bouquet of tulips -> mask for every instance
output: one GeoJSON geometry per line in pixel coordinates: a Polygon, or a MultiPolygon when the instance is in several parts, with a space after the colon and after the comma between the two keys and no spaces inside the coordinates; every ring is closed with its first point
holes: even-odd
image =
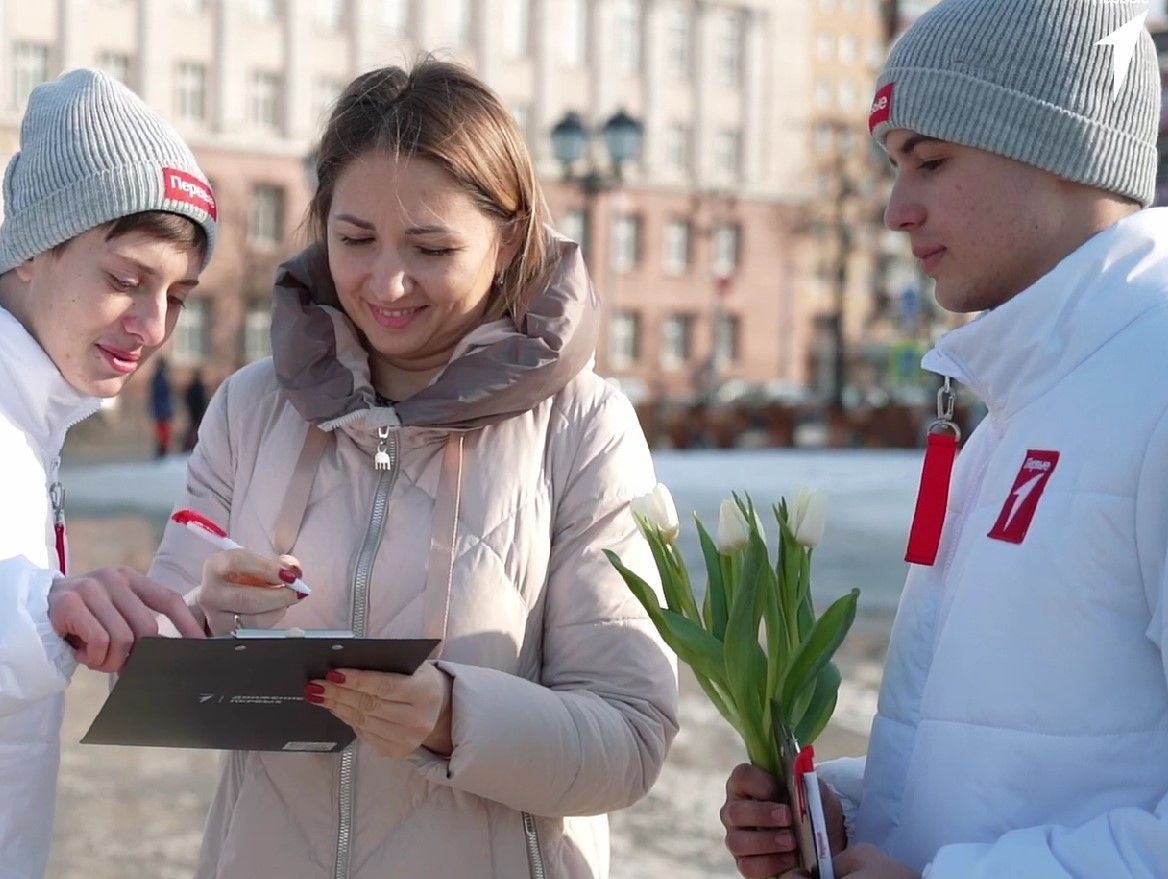
{"type": "MultiPolygon", "coordinates": [[[[763,524],[749,495],[735,496],[721,503],[716,541],[695,515],[695,522],[705,563],[706,590],[699,608],[677,541],[680,529],[675,506],[667,487],[659,483],[651,494],[633,502],[633,514],[652,551],[667,605],[662,607],[653,588],[610,550],[605,553],[648,613],[663,639],[692,670],[704,692],[743,739],[750,762],[773,773],[787,788],[792,807],[799,800],[792,764],[801,747],[813,743],[826,725],[835,707],[842,676],[831,660],[855,618],[858,590],[851,590],[816,617],[810,594],[811,553],[821,540],[826,519],[823,495],[801,488],[791,506],[783,498],[772,508],[777,527],[776,558],[772,563],[763,524]]],[[[814,845],[806,825],[797,834],[805,867],[815,865],[814,845]]]]}

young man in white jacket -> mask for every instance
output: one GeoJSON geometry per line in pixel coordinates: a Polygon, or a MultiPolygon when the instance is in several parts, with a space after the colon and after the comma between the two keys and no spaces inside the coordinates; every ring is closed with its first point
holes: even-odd
{"type": "MultiPolygon", "coordinates": [[[[1144,26],[1148,4],[1123,0],[944,0],[918,20],[894,47],[879,80],[869,126],[897,169],[885,224],[907,234],[943,308],[985,314],[942,338],[923,367],[974,390],[989,411],[958,457],[943,518],[917,515],[910,544],[911,570],[901,600],[866,761],[839,761],[821,766],[835,821],[836,874],[859,879],[1089,879],[1168,875],[1168,211],[1143,210],[1154,198],[1160,89],[1154,45],[1144,26]]],[[[788,814],[767,774],[744,766],[733,771],[722,816],[728,844],[744,877],[770,876],[794,866],[788,814]]],[[[943,471],[922,492],[944,490],[943,471]]]]}
{"type": "Polygon", "coordinates": [[[213,194],[190,151],[174,130],[121,84],[98,72],[78,69],[33,90],[21,127],[20,151],[9,161],[3,184],[5,216],[0,231],[0,529],[0,879],[38,879],[45,869],[53,819],[63,692],[78,661],[102,672],[119,670],[135,638],[156,633],[155,611],[167,615],[182,635],[200,637],[203,633],[180,597],[127,567],[68,574],[62,489],[58,475],[61,447],[68,428],[97,410],[101,398],[111,398],[167,338],[213,247],[217,222],[213,194]]]}

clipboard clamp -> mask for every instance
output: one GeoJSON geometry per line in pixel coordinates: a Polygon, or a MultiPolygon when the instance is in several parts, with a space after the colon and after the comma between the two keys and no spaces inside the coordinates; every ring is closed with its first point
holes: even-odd
{"type": "Polygon", "coordinates": [[[270,640],[304,638],[321,639],[338,639],[347,638],[351,639],[357,637],[353,631],[340,629],[304,629],[296,627],[285,629],[241,628],[234,630],[228,637],[245,640],[264,639],[270,640]]]}

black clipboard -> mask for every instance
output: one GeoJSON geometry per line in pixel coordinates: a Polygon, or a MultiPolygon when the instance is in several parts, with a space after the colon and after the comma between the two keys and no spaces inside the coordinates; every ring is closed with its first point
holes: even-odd
{"type": "Polygon", "coordinates": [[[296,637],[278,629],[207,639],[148,637],[137,641],[108,698],[81,743],[205,749],[332,753],[343,749],[356,738],[352,729],[327,711],[304,700],[304,685],[338,667],[412,674],[439,643],[431,639],[358,639],[341,632],[296,632],[296,637]]]}

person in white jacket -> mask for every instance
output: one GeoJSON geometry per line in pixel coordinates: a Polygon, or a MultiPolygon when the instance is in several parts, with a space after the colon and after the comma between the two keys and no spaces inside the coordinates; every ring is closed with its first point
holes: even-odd
{"type": "Polygon", "coordinates": [[[68,574],[63,489],[59,480],[60,453],[67,429],[96,411],[101,399],[112,397],[167,338],[213,247],[216,227],[215,197],[190,151],[175,131],[119,82],[92,70],[76,70],[33,90],[22,123],[19,150],[8,163],[3,183],[5,217],[0,228],[0,519],[0,879],[36,879],[44,873],[51,836],[64,690],[77,663],[109,673],[120,669],[135,638],[158,632],[155,612],[165,614],[183,636],[201,637],[204,632],[178,595],[129,568],[111,568],[78,575],[68,574]]]}
{"type": "MultiPolygon", "coordinates": [[[[1072,879],[1168,876],[1168,386],[1168,211],[1147,208],[1155,195],[1160,76],[1143,3],[1114,0],[944,0],[916,21],[895,46],[879,79],[869,127],[897,169],[885,224],[907,235],[941,305],[954,313],[986,312],[942,338],[923,367],[978,393],[989,410],[957,458],[946,506],[936,451],[956,432],[942,417],[920,488],[945,510],[931,521],[919,504],[909,542],[910,571],[896,619],[867,759],[838,761],[821,766],[836,844],[835,874],[860,879],[1072,879]]],[[[739,871],[746,877],[770,876],[794,867],[787,809],[766,773],[741,765],[731,775],[721,816],[739,871]]]]}

